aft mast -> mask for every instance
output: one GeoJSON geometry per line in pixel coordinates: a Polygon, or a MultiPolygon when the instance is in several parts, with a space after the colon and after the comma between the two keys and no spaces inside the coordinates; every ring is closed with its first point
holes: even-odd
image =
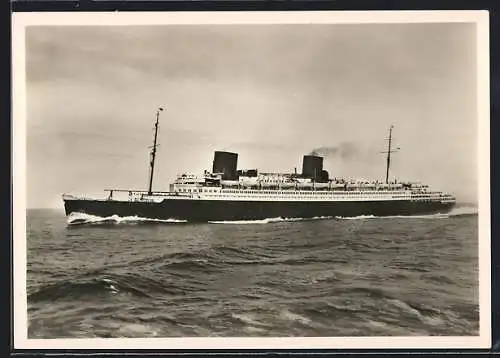
{"type": "Polygon", "coordinates": [[[391,153],[397,152],[400,148],[392,149],[392,131],[394,127],[395,126],[391,125],[389,131],[388,143],[388,147],[387,152],[381,152],[387,154],[387,158],[386,171],[385,183],[388,184],[389,174],[390,165],[391,159],[391,153]]]}
{"type": "Polygon", "coordinates": [[[154,172],[154,168],[156,153],[157,145],[158,147],[157,140],[158,130],[159,120],[159,116],[160,112],[164,110],[163,107],[159,107],[156,113],[155,129],[153,145],[151,150],[150,157],[150,167],[149,180],[148,195],[152,195],[152,185],[154,172]]]}

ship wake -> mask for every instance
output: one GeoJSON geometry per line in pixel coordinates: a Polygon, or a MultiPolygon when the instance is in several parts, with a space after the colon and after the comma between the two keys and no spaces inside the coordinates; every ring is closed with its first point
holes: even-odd
{"type": "MultiPolygon", "coordinates": [[[[455,217],[477,215],[478,211],[476,207],[463,206],[454,208],[450,213],[439,213],[427,215],[416,215],[378,216],[371,215],[351,216],[322,216],[307,218],[289,218],[279,217],[262,219],[225,221],[207,221],[211,224],[229,224],[244,225],[267,224],[285,222],[310,221],[331,219],[340,220],[359,220],[382,219],[445,219],[455,217]]],[[[86,224],[131,224],[166,223],[186,223],[188,220],[170,219],[161,219],[147,218],[136,216],[129,216],[123,217],[116,215],[105,217],[82,213],[71,213],[67,218],[67,223],[72,226],[86,224]]]]}
{"type": "Polygon", "coordinates": [[[476,207],[468,206],[461,206],[453,209],[447,213],[439,213],[424,215],[406,215],[384,216],[364,215],[349,217],[336,216],[335,219],[343,220],[378,219],[392,219],[396,218],[405,219],[445,219],[453,217],[466,216],[472,216],[478,214],[478,210],[476,207]]]}
{"type": "Polygon", "coordinates": [[[249,224],[265,224],[283,222],[305,221],[318,220],[332,219],[332,216],[318,216],[320,217],[304,218],[285,218],[281,217],[261,219],[249,220],[245,220],[223,221],[209,221],[209,223],[214,224],[236,224],[240,225],[249,224]]]}
{"type": "Polygon", "coordinates": [[[187,222],[186,220],[168,219],[159,219],[147,218],[136,216],[129,216],[123,217],[116,215],[105,217],[98,216],[84,213],[71,213],[67,218],[67,223],[70,225],[95,224],[130,224],[153,223],[183,223],[187,222]]]}

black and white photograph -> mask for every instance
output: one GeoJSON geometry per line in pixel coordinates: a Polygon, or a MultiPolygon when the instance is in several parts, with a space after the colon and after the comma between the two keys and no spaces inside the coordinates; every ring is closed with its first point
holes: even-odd
{"type": "Polygon", "coordinates": [[[29,13],[13,15],[14,261],[15,347],[88,348],[406,348],[487,347],[490,341],[490,247],[488,13],[483,11],[393,12],[117,13],[29,13]]]}

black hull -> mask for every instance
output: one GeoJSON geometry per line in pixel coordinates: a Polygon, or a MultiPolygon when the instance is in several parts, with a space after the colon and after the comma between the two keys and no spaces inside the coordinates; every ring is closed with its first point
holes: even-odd
{"type": "Polygon", "coordinates": [[[91,200],[64,200],[66,215],[81,213],[104,217],[109,217],[115,215],[122,217],[137,216],[143,218],[165,220],[172,219],[193,222],[224,221],[259,220],[272,218],[354,217],[363,215],[368,216],[399,216],[424,215],[449,212],[453,207],[455,203],[403,201],[379,201],[351,202],[326,201],[316,202],[298,201],[294,202],[272,201],[229,201],[207,200],[165,200],[161,203],[91,200]]]}

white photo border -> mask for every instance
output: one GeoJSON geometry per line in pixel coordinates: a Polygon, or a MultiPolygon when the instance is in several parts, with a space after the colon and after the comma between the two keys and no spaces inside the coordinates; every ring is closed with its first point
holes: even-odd
{"type": "Polygon", "coordinates": [[[243,349],[423,349],[470,349],[491,348],[491,268],[490,247],[491,233],[490,210],[490,120],[489,61],[489,14],[487,10],[454,11],[350,11],[234,12],[51,12],[12,13],[12,101],[13,105],[12,122],[13,154],[13,285],[14,349],[154,349],[163,350],[196,349],[203,350],[222,349],[226,350],[243,349]],[[295,24],[312,23],[316,24],[407,23],[450,23],[476,23],[477,48],[478,168],[479,281],[480,327],[478,336],[375,337],[344,337],[228,338],[216,337],[146,338],[36,339],[28,339],[27,293],[26,288],[26,75],[26,26],[112,26],[222,24],[232,25],[251,24],[295,24]]]}

